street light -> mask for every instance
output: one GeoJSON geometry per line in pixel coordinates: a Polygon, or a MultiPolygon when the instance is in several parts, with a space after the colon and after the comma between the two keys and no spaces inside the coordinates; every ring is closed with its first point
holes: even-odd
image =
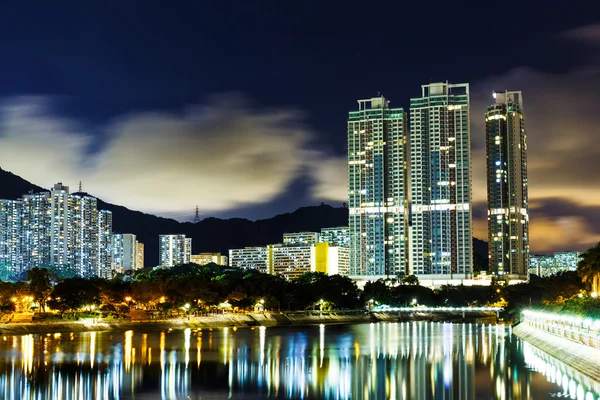
{"type": "Polygon", "coordinates": [[[415,298],[413,298],[412,303],[414,305],[418,304],[417,303],[417,299],[415,298]]]}
{"type": "Polygon", "coordinates": [[[598,292],[595,292],[595,291],[591,293],[591,297],[593,298],[597,298],[598,296],[598,292]]]}

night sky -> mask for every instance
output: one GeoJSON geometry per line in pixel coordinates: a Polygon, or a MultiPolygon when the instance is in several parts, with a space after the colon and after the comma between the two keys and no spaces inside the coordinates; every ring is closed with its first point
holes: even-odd
{"type": "Polygon", "coordinates": [[[197,204],[202,216],[262,218],[323,201],[338,206],[346,199],[346,120],[348,111],[356,109],[356,100],[382,94],[396,107],[408,107],[410,97],[420,96],[420,85],[435,81],[470,82],[472,99],[474,235],[486,239],[485,196],[484,110],[493,90],[522,90],[528,134],[532,250],[539,252],[584,248],[600,240],[600,111],[600,6],[576,1],[554,6],[549,2],[465,2],[269,1],[117,1],[28,2],[0,7],[0,167],[47,188],[59,180],[75,189],[81,179],[85,190],[109,202],[181,220],[191,220],[197,204]]]}

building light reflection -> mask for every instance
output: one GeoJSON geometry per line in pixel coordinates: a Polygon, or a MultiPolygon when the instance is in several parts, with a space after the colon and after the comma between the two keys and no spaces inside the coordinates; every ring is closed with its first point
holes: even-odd
{"type": "Polygon", "coordinates": [[[502,327],[472,324],[459,325],[425,322],[406,322],[340,327],[318,326],[295,329],[264,328],[214,331],[212,340],[204,340],[201,332],[186,330],[142,334],[131,330],[121,334],[101,332],[76,334],[69,342],[56,335],[45,336],[31,335],[17,337],[18,347],[13,349],[13,337],[0,343],[0,392],[7,399],[60,399],[137,397],[148,392],[157,392],[161,398],[201,398],[200,387],[218,391],[224,397],[246,394],[252,398],[276,397],[294,398],[361,399],[447,398],[472,399],[478,398],[521,399],[532,398],[532,371],[555,385],[566,396],[579,400],[598,399],[598,385],[532,347],[512,337],[509,330],[502,327]],[[515,352],[523,355],[528,368],[510,361],[515,352]],[[160,363],[152,363],[152,347],[160,349],[160,363]],[[192,335],[196,335],[196,351],[191,351],[192,335]],[[479,379],[487,380],[487,385],[475,385],[479,379]]]}

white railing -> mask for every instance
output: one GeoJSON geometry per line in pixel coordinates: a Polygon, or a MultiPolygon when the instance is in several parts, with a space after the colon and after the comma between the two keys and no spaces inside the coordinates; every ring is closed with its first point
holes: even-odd
{"type": "Polygon", "coordinates": [[[563,338],[568,339],[595,348],[600,348],[600,320],[596,319],[578,317],[570,315],[558,314],[541,312],[529,310],[523,310],[523,322],[535,328],[563,338]]]}

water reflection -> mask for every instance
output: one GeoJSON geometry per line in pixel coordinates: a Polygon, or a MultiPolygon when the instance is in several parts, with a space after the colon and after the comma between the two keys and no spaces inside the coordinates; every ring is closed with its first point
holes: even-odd
{"type": "Polygon", "coordinates": [[[553,396],[587,400],[598,399],[599,384],[510,335],[509,327],[491,325],[427,323],[421,322],[338,326],[314,326],[298,328],[277,328],[194,330],[155,332],[102,332],[4,337],[0,344],[0,393],[6,399],[127,399],[135,397],[169,399],[206,398],[254,398],[403,399],[533,399],[553,396]]]}

